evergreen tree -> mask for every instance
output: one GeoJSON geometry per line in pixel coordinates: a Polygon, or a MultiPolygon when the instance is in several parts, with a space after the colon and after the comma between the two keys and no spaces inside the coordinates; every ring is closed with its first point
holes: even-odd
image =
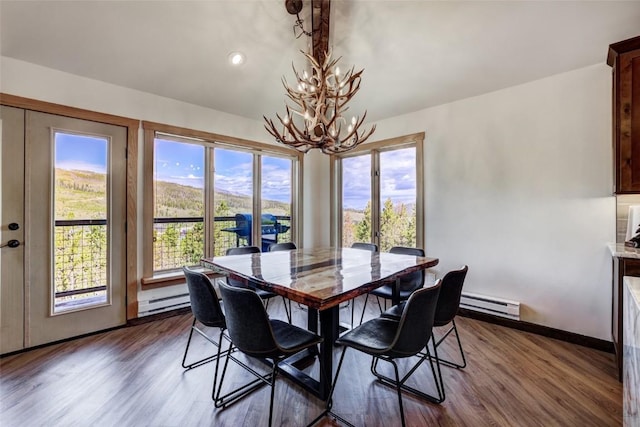
{"type": "Polygon", "coordinates": [[[364,210],[364,216],[363,220],[359,222],[356,226],[356,240],[362,242],[370,242],[372,238],[371,225],[371,201],[368,201],[366,206],[364,210]]]}
{"type": "Polygon", "coordinates": [[[184,237],[180,242],[181,252],[184,258],[184,264],[191,265],[198,264],[199,260],[203,257],[204,251],[204,225],[201,221],[193,225],[186,233],[184,237]]]}

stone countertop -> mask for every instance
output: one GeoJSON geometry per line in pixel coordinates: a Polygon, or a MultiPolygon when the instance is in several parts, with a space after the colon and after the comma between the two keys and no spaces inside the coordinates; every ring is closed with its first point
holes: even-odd
{"type": "Polygon", "coordinates": [[[640,259],[640,248],[627,247],[622,243],[618,243],[614,244],[612,243],[608,245],[611,252],[612,256],[619,258],[631,258],[640,259]]]}
{"type": "Polygon", "coordinates": [[[634,300],[637,308],[640,312],[640,278],[638,277],[624,276],[624,282],[628,288],[630,293],[634,300]]]}

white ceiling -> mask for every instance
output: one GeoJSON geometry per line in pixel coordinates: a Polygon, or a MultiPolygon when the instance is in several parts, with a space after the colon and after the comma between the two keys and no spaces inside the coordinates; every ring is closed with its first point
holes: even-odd
{"type": "MultiPolygon", "coordinates": [[[[285,99],[281,78],[293,81],[292,61],[299,70],[304,63],[300,50],[307,50],[308,38],[295,39],[293,32],[294,17],[286,13],[283,0],[135,1],[1,1],[0,6],[0,45],[1,55],[258,120],[283,112],[285,99]],[[231,51],[241,51],[247,56],[246,64],[232,69],[227,58],[231,51]]],[[[331,43],[335,56],[342,56],[341,68],[364,68],[362,87],[352,102],[351,112],[358,115],[367,108],[369,120],[377,120],[484,93],[586,66],[605,62],[608,45],[640,34],[640,1],[491,1],[404,1],[342,0],[331,3],[331,43]]],[[[303,13],[310,13],[307,1],[303,13]]]]}

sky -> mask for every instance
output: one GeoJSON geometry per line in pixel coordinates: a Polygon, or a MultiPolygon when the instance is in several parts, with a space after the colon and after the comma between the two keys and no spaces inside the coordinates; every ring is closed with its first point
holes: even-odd
{"type": "Polygon", "coordinates": [[[104,138],[55,132],[55,164],[57,168],[69,170],[82,170],[100,173],[106,173],[108,139],[104,138]]]}
{"type": "MultiPolygon", "coordinates": [[[[204,181],[204,147],[197,144],[188,144],[156,139],[155,152],[155,179],[203,189],[204,181]]],[[[416,201],[415,148],[381,152],[381,198],[383,202],[389,197],[395,203],[412,204],[416,201]]],[[[61,133],[56,133],[56,167],[64,169],[77,169],[105,173],[107,158],[107,139],[61,133]]],[[[252,153],[216,148],[215,153],[214,177],[216,189],[250,197],[253,193],[252,184],[252,153]]],[[[363,210],[370,198],[371,190],[370,172],[371,168],[371,155],[354,156],[343,159],[343,207],[347,209],[363,210]]],[[[291,202],[291,160],[269,156],[262,156],[262,199],[291,202]]]]}
{"type": "MultiPolygon", "coordinates": [[[[156,139],[155,152],[156,159],[155,170],[157,180],[167,181],[198,188],[204,188],[204,147],[196,144],[188,144],[156,139]]],[[[217,148],[214,152],[214,180],[216,189],[250,197],[253,195],[253,154],[246,152],[217,148]]],[[[291,160],[277,157],[262,155],[262,199],[271,200],[289,203],[291,199],[291,160]]]]}
{"type": "MultiPolygon", "coordinates": [[[[416,171],[415,148],[404,149],[382,152],[380,156],[380,189],[382,204],[389,197],[395,204],[399,203],[412,204],[416,202],[416,171]]],[[[371,155],[362,155],[343,159],[343,207],[346,209],[363,210],[370,199],[371,189],[371,155]]]]}

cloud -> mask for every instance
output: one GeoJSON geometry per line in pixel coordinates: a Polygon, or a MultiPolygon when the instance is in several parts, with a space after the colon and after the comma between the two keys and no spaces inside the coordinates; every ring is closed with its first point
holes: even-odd
{"type": "MultiPolygon", "coordinates": [[[[381,173],[380,182],[382,202],[389,198],[395,203],[415,203],[416,198],[415,157],[415,149],[409,148],[380,153],[381,173]]],[[[343,204],[344,208],[363,210],[371,196],[371,168],[370,155],[354,157],[343,159],[343,204]]]]}

